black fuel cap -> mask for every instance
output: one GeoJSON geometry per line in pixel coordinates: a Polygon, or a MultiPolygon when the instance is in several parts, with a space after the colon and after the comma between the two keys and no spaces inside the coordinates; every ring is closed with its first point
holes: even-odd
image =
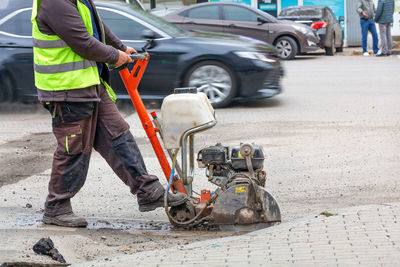
{"type": "Polygon", "coordinates": [[[187,93],[196,94],[198,92],[196,87],[185,87],[183,88],[175,88],[174,90],[174,94],[180,94],[187,93]]]}

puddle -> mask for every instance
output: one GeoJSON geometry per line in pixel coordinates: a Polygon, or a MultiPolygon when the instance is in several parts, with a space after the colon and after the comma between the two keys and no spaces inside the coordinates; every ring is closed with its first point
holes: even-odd
{"type": "MultiPolygon", "coordinates": [[[[115,218],[106,218],[91,217],[87,218],[88,224],[86,229],[91,230],[99,230],[103,229],[125,231],[155,231],[160,232],[175,231],[220,231],[220,229],[216,226],[206,224],[202,224],[197,226],[190,229],[185,229],[176,227],[171,224],[167,221],[143,220],[129,220],[121,218],[113,219],[115,218]]],[[[23,228],[24,227],[37,227],[41,228],[46,227],[41,220],[42,218],[42,213],[29,214],[25,214],[19,213],[15,225],[15,226],[23,228]]]]}
{"type": "MultiPolygon", "coordinates": [[[[85,219],[88,221],[88,226],[82,229],[93,230],[106,230],[129,231],[160,232],[219,232],[244,233],[272,226],[271,224],[262,224],[243,226],[226,225],[222,226],[210,225],[206,223],[189,228],[190,229],[175,227],[167,221],[145,220],[131,220],[123,218],[108,218],[90,217],[85,219]]],[[[18,215],[15,225],[19,228],[30,227],[44,228],[49,227],[53,228],[58,226],[48,226],[43,224],[42,219],[42,213],[28,214],[18,214],[18,215]]],[[[62,229],[76,229],[74,228],[68,228],[62,227],[62,229]]]]}
{"type": "Polygon", "coordinates": [[[87,228],[90,230],[108,229],[119,230],[129,230],[152,231],[170,231],[175,228],[168,222],[163,221],[145,220],[137,220],[115,219],[93,218],[87,218],[88,224],[87,228]]]}
{"type": "MultiPolygon", "coordinates": [[[[143,231],[172,232],[189,231],[202,232],[206,232],[221,231],[221,229],[217,226],[205,224],[198,225],[189,229],[182,228],[176,227],[166,221],[144,220],[137,220],[115,219],[93,218],[89,218],[87,228],[91,230],[110,229],[116,230],[137,231],[143,231]]],[[[223,232],[231,232],[229,229],[223,232]]]]}

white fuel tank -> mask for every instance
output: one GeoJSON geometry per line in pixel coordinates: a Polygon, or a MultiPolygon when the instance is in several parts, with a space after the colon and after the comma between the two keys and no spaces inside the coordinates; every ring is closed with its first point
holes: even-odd
{"type": "MultiPolygon", "coordinates": [[[[175,149],[180,147],[180,140],[182,135],[187,131],[195,127],[203,125],[210,122],[215,121],[214,110],[205,94],[197,91],[194,93],[177,93],[167,96],[164,100],[161,107],[163,140],[165,147],[168,149],[175,149]]],[[[175,92],[185,92],[185,90],[181,90],[175,89],[175,92]]]]}

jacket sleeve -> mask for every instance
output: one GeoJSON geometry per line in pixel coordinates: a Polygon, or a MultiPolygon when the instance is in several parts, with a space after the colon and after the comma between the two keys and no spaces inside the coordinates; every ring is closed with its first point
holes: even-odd
{"type": "Polygon", "coordinates": [[[383,12],[383,6],[384,4],[382,0],[379,0],[378,3],[378,5],[375,16],[375,22],[379,21],[379,19],[381,16],[383,12]]]}
{"type": "Polygon", "coordinates": [[[363,11],[362,6],[363,8],[362,1],[363,0],[357,0],[356,6],[358,14],[361,16],[363,11]]]}
{"type": "Polygon", "coordinates": [[[127,47],[122,43],[118,37],[114,35],[114,34],[104,22],[103,21],[103,25],[105,33],[105,40],[107,45],[110,45],[117,49],[121,50],[122,51],[126,51],[127,47]]]}
{"type": "Polygon", "coordinates": [[[59,0],[42,0],[40,6],[38,17],[42,22],[48,26],[51,30],[71,47],[72,50],[79,55],[84,58],[98,62],[103,62],[112,64],[118,62],[119,53],[117,49],[111,46],[102,43],[89,34],[76,6],[71,1],[59,0]]]}

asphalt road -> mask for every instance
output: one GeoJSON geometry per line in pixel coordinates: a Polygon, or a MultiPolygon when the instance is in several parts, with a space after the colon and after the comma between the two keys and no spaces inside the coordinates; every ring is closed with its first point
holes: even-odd
{"type": "MultiPolygon", "coordinates": [[[[196,136],[196,149],[219,142],[229,145],[237,145],[241,142],[254,142],[263,146],[266,156],[267,190],[274,195],[280,205],[284,221],[290,220],[327,211],[334,213],[337,209],[350,206],[400,201],[400,163],[400,108],[399,75],[400,57],[383,58],[346,56],[310,56],[283,63],[286,69],[286,76],[283,81],[284,92],[275,98],[246,103],[236,103],[229,108],[217,110],[218,124],[211,130],[196,136]]],[[[52,153],[55,143],[52,136],[49,116],[38,107],[2,106],[0,108],[0,234],[0,262],[10,260],[33,261],[50,261],[32,253],[31,247],[40,237],[51,236],[68,262],[81,262],[87,260],[107,258],[124,253],[132,253],[233,234],[199,230],[192,232],[171,229],[162,210],[148,213],[138,213],[136,199],[130,195],[128,189],[113,173],[97,153],[93,154],[87,183],[73,200],[73,206],[76,213],[89,218],[90,229],[73,230],[65,228],[43,226],[39,221],[46,192],[52,153]],[[28,202],[33,208],[25,208],[28,202]]],[[[147,141],[136,114],[129,114],[127,119],[141,149],[150,172],[163,177],[150,146],[147,141]]],[[[194,185],[196,191],[212,188],[204,176],[204,170],[198,170],[194,185]]]]}

